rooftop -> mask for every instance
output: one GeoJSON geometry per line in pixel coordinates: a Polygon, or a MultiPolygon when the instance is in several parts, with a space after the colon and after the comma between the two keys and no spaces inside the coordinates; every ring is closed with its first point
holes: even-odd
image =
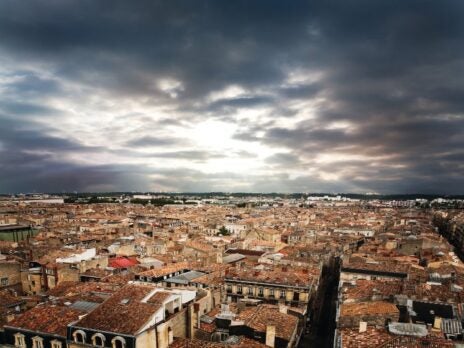
{"type": "Polygon", "coordinates": [[[63,306],[45,305],[38,305],[18,317],[8,324],[7,326],[17,328],[38,332],[66,337],[66,333],[67,325],[79,319],[79,316],[85,314],[85,312],[80,310],[63,306]]]}
{"type": "Polygon", "coordinates": [[[75,326],[93,329],[101,331],[114,332],[124,334],[134,335],[158,310],[162,308],[163,301],[168,298],[171,294],[163,291],[153,292],[156,288],[152,286],[139,284],[128,284],[113,295],[101,305],[78,322],[75,326]]]}
{"type": "Polygon", "coordinates": [[[400,313],[397,307],[395,304],[383,301],[371,301],[373,302],[349,303],[345,303],[340,306],[340,315],[343,316],[371,315],[374,314],[381,314],[400,313]]]}

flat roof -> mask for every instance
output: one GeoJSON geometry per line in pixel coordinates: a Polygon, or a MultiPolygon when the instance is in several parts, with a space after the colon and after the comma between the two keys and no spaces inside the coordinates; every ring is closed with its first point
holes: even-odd
{"type": "Polygon", "coordinates": [[[0,232],[6,232],[19,230],[30,229],[30,226],[24,225],[20,225],[16,224],[14,225],[0,225],[0,232]]]}

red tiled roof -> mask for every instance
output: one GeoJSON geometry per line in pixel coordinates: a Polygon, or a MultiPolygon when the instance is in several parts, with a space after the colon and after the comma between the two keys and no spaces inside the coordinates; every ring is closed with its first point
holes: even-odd
{"type": "Polygon", "coordinates": [[[152,292],[155,288],[151,286],[139,284],[129,284],[114,294],[101,305],[77,323],[78,326],[101,331],[113,332],[123,334],[135,334],[162,306],[163,301],[169,296],[163,291],[155,293],[147,302],[141,301],[152,292]]]}
{"type": "Polygon", "coordinates": [[[64,306],[44,305],[38,305],[15,319],[6,326],[11,327],[24,329],[36,332],[40,332],[50,334],[66,337],[66,333],[67,325],[79,319],[79,316],[85,314],[84,312],[64,306]]]}
{"type": "Polygon", "coordinates": [[[134,258],[118,257],[114,259],[113,259],[109,262],[109,266],[115,268],[126,268],[134,266],[140,263],[134,258]]]}
{"type": "Polygon", "coordinates": [[[242,336],[240,336],[240,340],[236,343],[226,343],[212,342],[196,339],[176,338],[169,348],[264,348],[268,347],[264,344],[242,336]]]}

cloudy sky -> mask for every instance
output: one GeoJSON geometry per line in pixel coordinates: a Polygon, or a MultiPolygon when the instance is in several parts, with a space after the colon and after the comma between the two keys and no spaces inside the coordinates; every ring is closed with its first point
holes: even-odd
{"type": "Polygon", "coordinates": [[[126,191],[357,192],[401,193],[464,193],[464,1],[393,0],[377,1],[279,1],[265,0],[243,1],[153,1],[70,1],[64,0],[34,1],[2,0],[0,4],[0,192],[126,191]]]}

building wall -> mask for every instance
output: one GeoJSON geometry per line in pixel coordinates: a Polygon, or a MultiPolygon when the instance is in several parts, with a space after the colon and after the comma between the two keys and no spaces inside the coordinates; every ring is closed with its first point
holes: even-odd
{"type": "Polygon", "coordinates": [[[0,289],[7,287],[15,286],[16,285],[21,284],[21,265],[17,262],[6,261],[2,261],[0,264],[0,289]]]}
{"type": "Polygon", "coordinates": [[[226,283],[226,290],[227,296],[229,296],[235,300],[235,302],[237,298],[251,298],[260,299],[266,302],[284,301],[289,302],[287,303],[297,301],[304,304],[308,303],[310,299],[309,289],[298,289],[284,288],[277,286],[279,285],[273,286],[271,284],[265,287],[260,285],[242,285],[242,290],[241,295],[238,290],[240,285],[235,283],[226,283]],[[263,287],[263,296],[259,296],[259,289],[263,287]],[[227,286],[231,286],[231,291],[227,291],[227,286]],[[280,297],[282,292],[284,293],[284,298],[280,297]],[[275,294],[271,295],[271,290],[273,290],[275,294]],[[294,297],[296,293],[298,297],[294,297]]]}
{"type": "Polygon", "coordinates": [[[21,279],[23,292],[27,294],[31,295],[40,294],[43,289],[44,285],[42,280],[43,278],[41,273],[32,272],[28,270],[24,270],[26,271],[21,272],[21,279]]]}
{"type": "Polygon", "coordinates": [[[143,333],[136,338],[136,342],[135,347],[138,348],[157,348],[157,336],[156,331],[154,328],[153,330],[149,330],[143,333]]]}

